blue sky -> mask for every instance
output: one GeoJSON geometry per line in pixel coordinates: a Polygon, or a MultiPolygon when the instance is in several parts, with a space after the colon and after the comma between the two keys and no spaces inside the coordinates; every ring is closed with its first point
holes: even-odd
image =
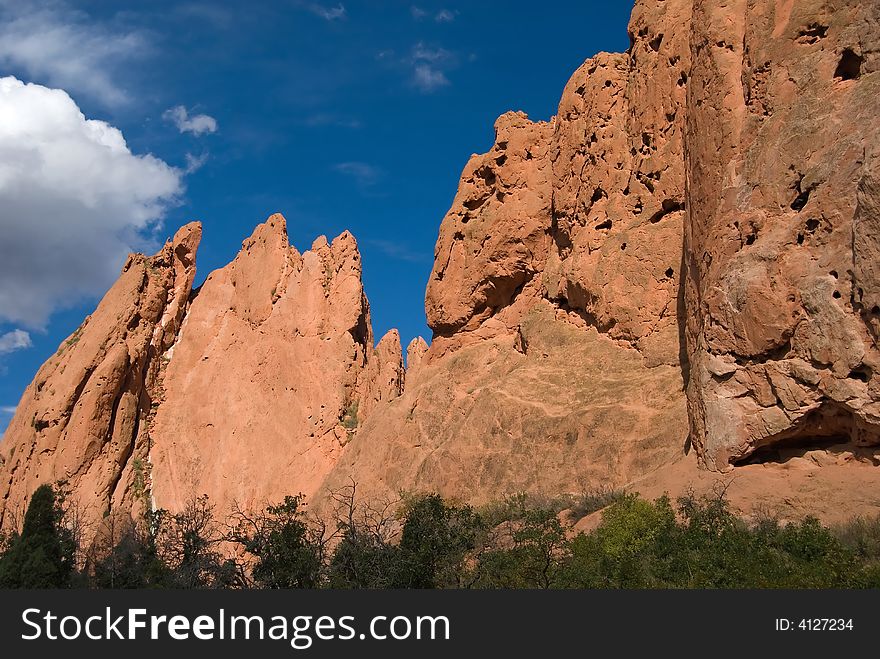
{"type": "Polygon", "coordinates": [[[40,365],[95,306],[129,247],[151,251],[184,222],[199,218],[205,224],[197,282],[232,259],[255,225],[275,211],[286,216],[292,244],[304,251],[322,233],[331,238],[347,228],[358,238],[377,340],[389,327],[399,328],[404,344],[419,333],[429,339],[423,303],[438,227],[454,195],[459,175],[470,154],[492,146],[494,118],[508,110],[523,110],[536,120],[553,115],[565,82],[583,60],[602,50],[622,51],[629,45],[626,31],[630,2],[314,2],[291,0],[268,2],[149,2],[0,0],[0,76],[65,92],[71,98],[8,82],[4,101],[20,123],[0,136],[0,430],[40,365]],[[94,125],[75,118],[77,106],[84,115],[120,130],[130,150],[101,165],[95,151],[94,125]],[[72,145],[60,155],[50,150],[57,121],[42,118],[41,111],[56,103],[72,145]],[[39,158],[61,158],[57,175],[35,165],[39,158]],[[49,154],[36,147],[35,131],[47,135],[49,154]],[[17,170],[6,180],[4,167],[17,170]]]}

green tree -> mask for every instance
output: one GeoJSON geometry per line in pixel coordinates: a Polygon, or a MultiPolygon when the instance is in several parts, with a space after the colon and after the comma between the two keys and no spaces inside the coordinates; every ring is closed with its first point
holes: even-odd
{"type": "Polygon", "coordinates": [[[225,557],[219,546],[225,539],[218,529],[214,514],[214,507],[209,501],[207,494],[187,501],[181,512],[172,514],[160,509],[153,513],[151,522],[158,557],[169,571],[168,585],[177,588],[227,588],[241,585],[241,574],[234,560],[225,557]]]}
{"type": "Polygon", "coordinates": [[[302,510],[304,495],[286,496],[281,504],[268,506],[263,514],[253,516],[239,510],[233,515],[234,523],[229,539],[242,547],[256,559],[252,569],[252,576],[256,586],[264,588],[316,588],[321,577],[323,558],[323,539],[308,526],[302,510]]]}
{"type": "Polygon", "coordinates": [[[518,494],[504,500],[501,505],[486,513],[488,523],[493,528],[488,536],[486,545],[478,551],[474,583],[477,587],[494,588],[551,588],[557,586],[561,566],[568,554],[565,530],[553,506],[548,507],[547,502],[536,504],[525,494],[518,494]]]}
{"type": "Polygon", "coordinates": [[[106,536],[95,540],[90,551],[89,583],[91,587],[119,589],[150,588],[168,587],[173,585],[171,572],[159,558],[151,524],[153,513],[149,512],[140,526],[130,519],[125,519],[118,523],[114,520],[107,525],[106,536]]]}
{"type": "Polygon", "coordinates": [[[63,527],[61,503],[51,485],[45,484],[37,488],[32,496],[25,516],[21,534],[11,538],[7,549],[0,561],[0,588],[63,588],[69,585],[74,566],[73,562],[75,547],[71,533],[63,527]]]}
{"type": "Polygon", "coordinates": [[[485,524],[472,507],[446,504],[438,494],[430,494],[415,498],[405,509],[405,520],[400,541],[398,559],[401,565],[396,578],[398,587],[413,588],[442,588],[462,586],[466,559],[469,552],[475,549],[478,539],[485,533],[485,524]]]}
{"type": "Polygon", "coordinates": [[[396,576],[399,569],[399,549],[370,533],[358,528],[347,528],[336,546],[328,566],[328,584],[330,588],[359,589],[381,589],[394,587],[398,580],[396,576]]]}

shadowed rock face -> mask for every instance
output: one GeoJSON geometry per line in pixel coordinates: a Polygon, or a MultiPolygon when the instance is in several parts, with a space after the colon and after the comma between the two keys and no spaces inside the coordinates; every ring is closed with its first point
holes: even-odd
{"type": "Polygon", "coordinates": [[[880,5],[852,0],[732,0],[641,0],[633,10],[627,54],[597,54],[578,69],[564,89],[556,116],[542,123],[512,111],[498,118],[492,150],[471,157],[440,230],[426,296],[426,313],[434,341],[410,341],[405,372],[399,334],[392,330],[375,345],[356,243],[347,231],[330,243],[322,237],[302,255],[288,244],[284,218],[276,214],[255,229],[234,261],[191,292],[200,226],[188,224],[155,257],[133,256],[97,310],[43,367],[26,392],[0,447],[0,524],[12,527],[36,485],[64,478],[96,526],[107,515],[137,513],[145,504],[177,510],[191,497],[207,493],[222,511],[234,502],[249,508],[302,491],[321,509],[329,493],[355,481],[363,498],[393,498],[400,490],[433,491],[478,503],[521,490],[555,493],[597,486],[631,487],[650,495],[712,488],[730,468],[737,472],[728,494],[741,511],[767,506],[779,494],[791,515],[855,513],[880,508],[880,365],[876,344],[880,330],[880,73],[880,5]]]}
{"type": "Polygon", "coordinates": [[[720,8],[713,2],[695,2],[687,134],[689,195],[685,253],[687,261],[687,342],[691,373],[688,395],[693,442],[707,467],[724,470],[761,448],[832,441],[869,445],[880,443],[880,383],[878,379],[876,262],[878,233],[877,145],[880,133],[880,6],[873,2],[748,2],[741,0],[720,8]]]}

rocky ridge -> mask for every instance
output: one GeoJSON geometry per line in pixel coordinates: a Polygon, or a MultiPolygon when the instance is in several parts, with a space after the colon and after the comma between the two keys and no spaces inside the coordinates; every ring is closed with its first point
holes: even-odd
{"type": "Polygon", "coordinates": [[[880,136],[880,5],[851,1],[639,0],[629,23],[631,46],[626,54],[601,53],[583,63],[565,87],[556,116],[543,123],[512,111],[497,119],[492,149],[470,158],[440,230],[426,296],[426,314],[434,339],[410,341],[404,370],[400,336],[392,330],[375,345],[355,238],[346,232],[330,242],[321,237],[302,255],[288,243],[284,218],[275,214],[257,228],[234,261],[191,291],[200,226],[188,224],[153,258],[134,254],[97,310],[40,370],[0,444],[0,523],[11,526],[29,494],[41,482],[64,479],[96,523],[116,510],[131,514],[146,505],[175,509],[202,492],[221,506],[258,504],[302,491],[321,506],[329,493],[355,480],[365,498],[393,498],[400,490],[430,490],[480,503],[512,491],[570,492],[597,486],[636,488],[648,495],[727,483],[734,504],[744,511],[780,504],[786,513],[834,516],[878,509],[880,422],[878,240],[880,233],[880,166],[874,146],[880,136]]]}

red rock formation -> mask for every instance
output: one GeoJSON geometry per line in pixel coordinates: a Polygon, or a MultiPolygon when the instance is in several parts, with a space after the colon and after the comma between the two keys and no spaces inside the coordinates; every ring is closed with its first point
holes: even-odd
{"type": "Polygon", "coordinates": [[[880,354],[877,349],[877,288],[873,276],[877,254],[878,159],[874,147],[880,140],[880,5],[842,0],[831,2],[740,2],[729,3],[695,2],[687,138],[688,147],[689,215],[686,231],[688,347],[691,371],[689,402],[693,442],[707,467],[724,470],[762,448],[798,444],[810,449],[827,443],[869,445],[880,444],[880,354]]]}
{"type": "Polygon", "coordinates": [[[632,13],[628,54],[597,54],[576,71],[563,92],[556,117],[541,123],[513,111],[498,118],[493,149],[468,161],[456,197],[441,225],[425,301],[433,342],[411,341],[404,372],[399,334],[390,331],[375,347],[356,244],[348,232],[301,254],[288,245],[284,219],[277,214],[258,227],[234,261],[190,293],[199,227],[188,225],[155,257],[134,256],[96,311],[41,369],[5,435],[0,467],[0,522],[8,526],[37,483],[64,478],[96,522],[111,511],[133,512],[146,503],[174,509],[203,492],[223,509],[235,502],[250,508],[301,491],[320,503],[354,478],[363,497],[393,497],[401,490],[431,490],[476,502],[523,490],[555,493],[599,485],[629,487],[650,495],[713,487],[736,464],[728,494],[744,512],[782,498],[787,515],[815,513],[827,518],[880,508],[880,362],[876,344],[880,330],[880,151],[880,5],[849,0],[731,0],[640,0],[632,13]],[[756,453],[770,461],[741,465],[756,453]]]}
{"type": "Polygon", "coordinates": [[[312,493],[334,465],[342,449],[375,406],[400,394],[403,378],[400,343],[396,331],[386,336],[374,351],[368,305],[361,285],[361,261],[354,238],[346,231],[330,244],[322,237],[315,241],[311,250],[300,254],[288,244],[284,217],[275,214],[256,229],[232,264],[211,274],[193,300],[164,378],[165,395],[151,427],[152,492],[157,506],[175,510],[195,494],[206,494],[223,510],[235,501],[242,506],[259,506],[290,493],[312,493]]]}
{"type": "Polygon", "coordinates": [[[635,13],[630,29],[634,43],[630,56],[601,54],[585,62],[565,88],[557,116],[547,122],[532,122],[522,113],[508,113],[497,119],[495,144],[488,153],[470,157],[451,208],[442,222],[426,297],[426,314],[435,339],[401,397],[364,425],[328,476],[322,492],[340,489],[353,477],[366,497],[391,497],[400,489],[431,490],[480,502],[520,490],[551,492],[570,491],[601,483],[620,486],[662,467],[681,454],[688,433],[677,318],[685,195],[683,146],[685,90],[680,73],[688,67],[687,37],[690,1],[647,3],[635,13]]]}
{"type": "Polygon", "coordinates": [[[148,421],[161,394],[165,359],[178,331],[195,273],[195,252],[201,237],[201,224],[195,223],[184,226],[155,256],[132,255],[123,268],[121,275],[97,308],[42,367],[22,397],[2,443],[3,459],[0,469],[0,522],[7,527],[19,521],[31,493],[42,483],[64,480],[80,503],[85,525],[93,528],[117,507],[129,511],[142,505],[147,488],[148,421]]]}

